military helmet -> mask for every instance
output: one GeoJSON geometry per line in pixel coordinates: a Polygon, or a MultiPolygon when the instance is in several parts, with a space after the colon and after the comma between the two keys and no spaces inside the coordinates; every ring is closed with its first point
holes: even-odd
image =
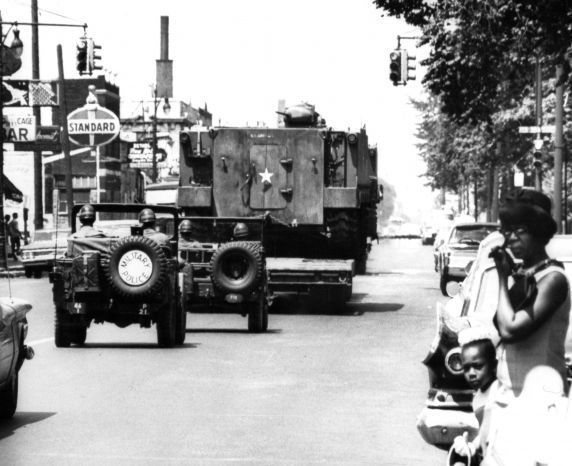
{"type": "Polygon", "coordinates": [[[180,223],[179,230],[181,234],[190,233],[191,233],[192,229],[192,225],[190,220],[186,219],[180,223]]]}
{"type": "Polygon", "coordinates": [[[235,239],[243,238],[247,237],[249,233],[249,229],[245,223],[240,222],[235,225],[235,226],[233,230],[233,235],[235,239]]]}
{"type": "Polygon", "coordinates": [[[81,208],[78,214],[80,221],[87,220],[95,220],[95,211],[94,207],[90,204],[86,204],[81,207],[81,208]]]}
{"type": "Polygon", "coordinates": [[[156,221],[156,218],[154,212],[149,208],[144,208],[139,214],[139,222],[142,224],[151,223],[156,221]]]}

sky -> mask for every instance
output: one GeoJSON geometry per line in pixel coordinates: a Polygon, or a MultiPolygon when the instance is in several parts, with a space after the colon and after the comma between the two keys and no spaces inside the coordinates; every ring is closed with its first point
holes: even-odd
{"type": "MultiPolygon", "coordinates": [[[[173,78],[174,98],[202,108],[207,103],[214,124],[239,125],[262,123],[275,127],[278,99],[284,99],[287,106],[303,102],[313,103],[328,125],[336,129],[356,129],[366,126],[370,144],[377,145],[379,156],[379,176],[394,185],[404,213],[414,218],[427,209],[435,195],[425,188],[419,176],[426,170],[416,148],[414,135],[419,118],[408,99],[423,97],[420,79],[424,71],[418,61],[428,54],[426,49],[415,50],[416,40],[404,40],[401,45],[417,56],[417,79],[406,86],[393,86],[389,78],[389,54],[397,45],[397,36],[416,36],[417,31],[403,21],[385,16],[375,8],[371,0],[241,0],[180,1],[102,0],[91,3],[74,0],[38,0],[40,23],[88,24],[87,33],[101,47],[102,64],[111,81],[119,86],[122,100],[138,100],[150,98],[155,76],[155,62],[160,52],[160,16],[169,16],[169,59],[173,60],[173,78]]],[[[40,26],[40,78],[54,80],[57,76],[57,45],[62,44],[65,78],[78,78],[75,63],[76,43],[83,33],[83,28],[40,26]]],[[[30,22],[31,2],[23,0],[2,0],[0,11],[3,21],[30,22]]],[[[24,43],[23,67],[12,78],[26,79],[31,77],[31,27],[21,26],[21,37],[24,43]]]]}

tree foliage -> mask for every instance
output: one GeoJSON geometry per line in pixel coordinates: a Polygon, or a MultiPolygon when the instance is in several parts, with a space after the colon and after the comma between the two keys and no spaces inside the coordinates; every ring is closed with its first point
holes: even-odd
{"type": "MultiPolygon", "coordinates": [[[[554,76],[556,63],[568,66],[567,56],[572,43],[572,2],[564,0],[544,0],[538,3],[527,0],[374,0],[374,4],[391,16],[404,18],[407,23],[421,28],[420,45],[427,44],[430,48],[430,54],[423,64],[427,67],[423,83],[430,96],[429,104],[414,103],[423,115],[418,135],[422,142],[419,147],[428,168],[428,175],[435,187],[455,189],[470,173],[474,174],[491,165],[509,165],[521,163],[532,142],[518,135],[518,125],[534,125],[534,67],[536,59],[540,60],[545,77],[554,76]],[[502,158],[497,150],[498,144],[502,146],[502,158]]],[[[553,89],[554,79],[551,87],[545,90],[548,95],[553,89]]]]}

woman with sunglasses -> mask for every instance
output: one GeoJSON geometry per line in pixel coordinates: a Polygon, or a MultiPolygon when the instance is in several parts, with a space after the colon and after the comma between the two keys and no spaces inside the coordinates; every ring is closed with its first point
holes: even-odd
{"type": "Polygon", "coordinates": [[[558,229],[551,215],[551,201],[544,193],[528,188],[519,188],[514,194],[506,199],[499,213],[502,232],[505,236],[505,247],[494,250],[491,254],[495,261],[499,279],[499,297],[495,323],[501,337],[501,342],[498,348],[498,379],[507,403],[512,397],[520,395],[527,373],[533,368],[540,365],[550,366],[559,373],[566,387],[565,340],[569,323],[570,303],[570,287],[562,264],[550,258],[546,250],[546,245],[558,229]],[[515,272],[510,253],[522,262],[521,268],[515,272]]]}

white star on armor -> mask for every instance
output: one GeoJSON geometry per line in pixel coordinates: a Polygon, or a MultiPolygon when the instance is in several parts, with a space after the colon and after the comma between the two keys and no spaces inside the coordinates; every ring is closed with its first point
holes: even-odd
{"type": "Polygon", "coordinates": [[[271,184],[271,178],[273,175],[273,173],[268,172],[268,170],[266,167],[265,170],[263,173],[259,173],[262,179],[261,180],[262,183],[266,183],[271,184]]]}

